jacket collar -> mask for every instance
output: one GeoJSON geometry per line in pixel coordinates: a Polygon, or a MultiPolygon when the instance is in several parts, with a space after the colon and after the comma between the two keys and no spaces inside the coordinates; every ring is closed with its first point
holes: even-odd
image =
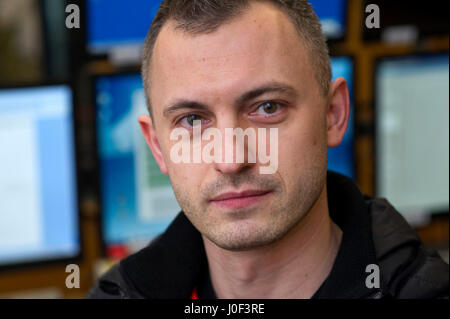
{"type": "Polygon", "coordinates": [[[374,289],[369,289],[366,285],[366,279],[369,273],[366,273],[366,267],[370,264],[376,264],[376,259],[372,234],[371,219],[369,207],[360,191],[352,180],[342,175],[328,171],[327,182],[328,200],[330,217],[341,229],[343,233],[341,244],[330,274],[313,297],[315,299],[330,299],[337,298],[341,299],[362,298],[375,293],[374,289]]]}
{"type": "MultiPolygon", "coordinates": [[[[200,234],[187,218],[181,211],[165,232],[144,249],[125,259],[120,264],[120,270],[126,281],[147,298],[166,299],[175,298],[186,299],[190,297],[193,289],[199,280],[207,261],[202,239],[200,234]]],[[[331,272],[313,298],[360,298],[374,292],[366,287],[365,282],[367,274],[365,270],[367,265],[376,263],[372,237],[369,207],[365,202],[363,196],[351,179],[336,173],[328,172],[327,179],[327,185],[330,216],[333,220],[343,231],[342,241],[331,272]]]]}
{"type": "Polygon", "coordinates": [[[191,293],[199,278],[206,262],[206,256],[202,239],[200,234],[187,218],[183,212],[180,212],[164,233],[156,239],[148,246],[135,254],[121,261],[120,266],[121,272],[125,279],[141,293],[145,298],[160,299],[186,299],[190,297],[191,293]]]}

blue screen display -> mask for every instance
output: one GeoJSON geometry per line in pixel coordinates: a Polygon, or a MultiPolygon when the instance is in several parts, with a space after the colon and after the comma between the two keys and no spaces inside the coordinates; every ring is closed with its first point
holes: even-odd
{"type": "Polygon", "coordinates": [[[72,98],[71,88],[64,86],[49,86],[45,87],[9,89],[0,90],[0,147],[3,151],[0,160],[0,191],[2,195],[0,203],[0,265],[74,257],[80,252],[75,161],[74,143],[72,98]]]}
{"type": "Polygon", "coordinates": [[[97,135],[99,143],[99,149],[103,230],[103,236],[106,244],[118,244],[128,242],[133,242],[137,245],[146,242],[163,231],[180,210],[172,190],[169,178],[161,172],[142,134],[137,120],[139,115],[147,113],[141,78],[139,74],[108,76],[99,77],[96,82],[96,109],[97,135]]]}
{"type": "Polygon", "coordinates": [[[327,38],[334,39],[343,37],[345,33],[347,1],[345,0],[309,0],[321,22],[322,26],[322,30],[327,38]]]}
{"type": "MultiPolygon", "coordinates": [[[[91,52],[98,53],[102,53],[107,52],[113,48],[123,46],[139,46],[143,44],[146,35],[151,24],[162,1],[158,0],[129,0],[125,2],[122,0],[87,0],[87,36],[88,48],[91,52]]],[[[329,38],[338,38],[343,36],[345,31],[345,20],[346,0],[314,0],[309,2],[311,2],[322,24],[322,28],[325,35],[329,38]]]]}
{"type": "Polygon", "coordinates": [[[161,2],[160,0],[129,0],[125,2],[122,0],[87,0],[87,33],[88,49],[93,52],[105,52],[112,48],[119,46],[142,45],[152,21],[155,16],[161,2]]]}

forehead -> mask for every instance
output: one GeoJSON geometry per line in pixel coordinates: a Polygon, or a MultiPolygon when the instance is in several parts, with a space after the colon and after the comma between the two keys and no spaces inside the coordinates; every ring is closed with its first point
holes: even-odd
{"type": "Polygon", "coordinates": [[[187,98],[199,98],[211,99],[220,95],[244,90],[267,81],[283,81],[293,85],[300,79],[312,76],[312,72],[307,61],[307,52],[294,26],[285,14],[271,4],[255,3],[240,16],[221,26],[213,32],[204,34],[192,35],[176,29],[172,21],[166,24],[163,28],[155,44],[153,55],[151,75],[151,94],[152,104],[158,108],[169,98],[173,96],[187,98]]]}

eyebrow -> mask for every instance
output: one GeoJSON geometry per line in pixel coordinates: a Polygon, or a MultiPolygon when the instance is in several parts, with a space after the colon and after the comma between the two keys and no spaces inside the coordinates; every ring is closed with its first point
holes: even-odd
{"type": "MultiPolygon", "coordinates": [[[[292,96],[296,96],[297,92],[292,86],[279,82],[269,82],[251,90],[243,94],[236,99],[234,103],[237,106],[243,105],[247,102],[267,93],[284,93],[292,96]]],[[[205,110],[209,109],[208,105],[204,103],[198,101],[181,99],[172,104],[164,109],[163,114],[166,117],[180,109],[205,110]]]]}

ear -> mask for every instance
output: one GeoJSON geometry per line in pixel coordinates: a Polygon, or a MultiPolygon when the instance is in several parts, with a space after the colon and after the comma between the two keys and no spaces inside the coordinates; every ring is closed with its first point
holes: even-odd
{"type": "Polygon", "coordinates": [[[327,113],[327,127],[328,147],[335,147],[340,144],[345,134],[349,120],[350,108],[349,94],[346,79],[340,77],[331,83],[330,89],[329,102],[327,113]]]}
{"type": "Polygon", "coordinates": [[[162,173],[168,174],[167,168],[165,163],[157,137],[152,120],[148,115],[140,115],[138,119],[141,129],[148,146],[149,146],[156,161],[159,166],[162,173]]]}

